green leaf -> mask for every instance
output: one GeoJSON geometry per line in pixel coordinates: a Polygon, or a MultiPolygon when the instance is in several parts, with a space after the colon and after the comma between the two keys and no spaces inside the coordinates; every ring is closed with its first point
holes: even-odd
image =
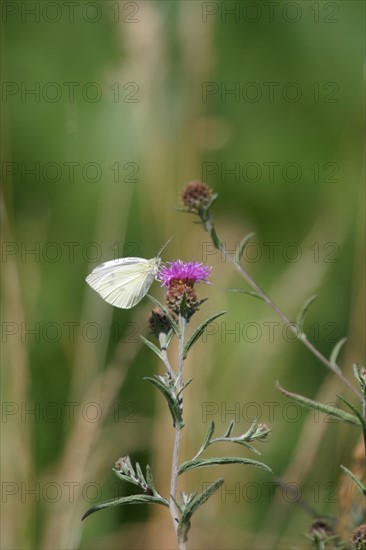
{"type": "Polygon", "coordinates": [[[330,361],[333,365],[339,369],[338,365],[337,364],[338,357],[342,348],[348,338],[344,337],[335,344],[331,353],[330,357],[330,361]]]}
{"type": "Polygon", "coordinates": [[[263,463],[251,459],[240,457],[218,457],[216,458],[198,459],[185,462],[180,465],[178,472],[179,475],[189,470],[196,468],[208,466],[212,466],[222,464],[236,464],[251,465],[256,467],[261,468],[267,471],[272,472],[272,471],[268,466],[263,463]]]}
{"type": "Polygon", "coordinates": [[[148,294],[146,295],[154,305],[160,308],[168,319],[172,328],[177,336],[179,337],[180,336],[180,332],[179,328],[177,324],[169,312],[167,308],[154,297],[148,294]]]}
{"type": "Polygon", "coordinates": [[[213,243],[216,249],[220,250],[222,244],[218,236],[214,227],[213,225],[210,230],[210,235],[213,243]]]}
{"type": "Polygon", "coordinates": [[[230,437],[234,427],[234,420],[231,420],[230,424],[229,424],[228,428],[225,433],[223,437],[227,438],[230,437]]]}
{"type": "Polygon", "coordinates": [[[243,440],[241,440],[238,438],[231,441],[231,442],[235,444],[243,445],[244,446],[253,452],[258,455],[259,455],[263,454],[257,449],[249,443],[243,440]]]}
{"type": "Polygon", "coordinates": [[[348,469],[345,466],[341,465],[341,468],[345,474],[349,476],[354,482],[363,495],[366,497],[366,489],[365,487],[359,479],[348,469]]]}
{"type": "Polygon", "coordinates": [[[213,483],[204,491],[200,494],[194,497],[191,501],[184,509],[182,513],[182,516],[178,525],[177,534],[179,542],[187,542],[187,536],[191,525],[190,520],[193,515],[201,505],[202,505],[221,487],[224,482],[224,478],[220,478],[213,483]]]}
{"type": "Polygon", "coordinates": [[[206,210],[212,209],[211,208],[214,204],[218,198],[219,195],[217,194],[213,194],[210,201],[209,202],[206,208],[206,210]]]}
{"type": "Polygon", "coordinates": [[[248,242],[252,239],[253,236],[255,236],[255,233],[251,233],[249,234],[243,238],[239,245],[235,254],[235,261],[236,263],[240,263],[241,258],[246,246],[247,246],[248,242]]]}
{"type": "Polygon", "coordinates": [[[361,426],[360,420],[355,416],[348,413],[334,406],[325,404],[318,402],[297,394],[290,392],[286,390],[280,386],[279,382],[276,383],[277,387],[283,394],[297,402],[301,405],[307,408],[318,410],[339,420],[347,422],[354,425],[361,426]]]}
{"type": "Polygon", "coordinates": [[[296,320],[296,326],[301,330],[299,331],[303,332],[303,329],[305,317],[311,305],[315,300],[317,296],[313,295],[307,299],[300,310],[296,320]]]}
{"type": "Polygon", "coordinates": [[[263,301],[265,301],[263,297],[259,294],[254,291],[250,290],[242,289],[231,288],[233,289],[227,289],[227,292],[239,293],[249,295],[249,296],[257,298],[263,301]]]}
{"type": "Polygon", "coordinates": [[[215,424],[213,420],[211,420],[209,427],[206,434],[203,442],[198,452],[198,454],[201,454],[209,445],[213,434],[215,429],[215,424]]]}
{"type": "Polygon", "coordinates": [[[140,335],[141,340],[165,363],[163,354],[161,352],[157,346],[147,339],[144,336],[140,335]]]}
{"type": "Polygon", "coordinates": [[[362,415],[356,408],[353,404],[352,404],[345,398],[342,395],[338,394],[337,393],[337,397],[343,401],[354,413],[359,419],[363,427],[366,428],[366,422],[362,415]]]}
{"type": "Polygon", "coordinates": [[[187,507],[184,512],[184,514],[190,513],[191,517],[195,511],[203,504],[221,487],[224,482],[224,478],[220,478],[214,482],[204,491],[200,494],[195,497],[187,507]]]}
{"type": "Polygon", "coordinates": [[[169,346],[174,335],[174,330],[172,329],[166,334],[165,343],[164,347],[162,346],[163,349],[167,350],[169,346]]]}
{"type": "Polygon", "coordinates": [[[171,496],[171,498],[177,507],[177,508],[181,514],[182,512],[182,508],[180,504],[173,495],[169,495],[171,496]]]}
{"type": "Polygon", "coordinates": [[[177,394],[177,397],[179,397],[186,388],[193,380],[193,378],[191,378],[187,380],[177,394]]]}
{"type": "Polygon", "coordinates": [[[131,495],[131,496],[114,499],[98,504],[88,509],[82,516],[82,520],[94,513],[105,508],[112,507],[120,505],[129,504],[157,503],[167,507],[169,507],[169,503],[161,497],[149,495],[131,495]]]}
{"type": "Polygon", "coordinates": [[[157,493],[151,469],[149,465],[147,465],[146,468],[146,480],[149,487],[153,492],[155,496],[157,493]]]}
{"type": "Polygon", "coordinates": [[[137,461],[135,465],[137,476],[141,481],[147,485],[146,482],[145,478],[142,471],[139,463],[137,461]]]}
{"type": "Polygon", "coordinates": [[[169,406],[170,411],[173,419],[173,427],[177,426],[183,429],[184,425],[180,407],[178,402],[172,395],[168,388],[157,378],[148,377],[144,377],[144,379],[150,382],[158,388],[161,392],[167,401],[169,406]]]}
{"type": "Polygon", "coordinates": [[[208,325],[213,321],[226,313],[226,311],[222,311],[222,312],[216,314],[210,317],[204,321],[199,325],[191,336],[188,340],[185,345],[183,354],[183,358],[186,359],[188,353],[193,344],[197,341],[204,332],[208,325]]]}
{"type": "Polygon", "coordinates": [[[127,456],[126,458],[125,456],[126,465],[130,472],[129,476],[122,468],[121,470],[114,468],[112,468],[113,471],[119,479],[123,480],[141,487],[136,475],[129,456],[127,456]]]}

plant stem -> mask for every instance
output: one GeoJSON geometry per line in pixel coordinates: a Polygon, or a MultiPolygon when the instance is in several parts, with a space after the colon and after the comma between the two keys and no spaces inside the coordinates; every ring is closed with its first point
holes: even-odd
{"type": "MultiPolygon", "coordinates": [[[[233,264],[235,268],[250,285],[261,297],[277,314],[285,324],[289,326],[290,330],[298,337],[298,332],[297,328],[287,317],[282,311],[259,286],[250,275],[246,272],[244,268],[233,259],[226,251],[222,244],[222,251],[227,259],[233,264]]],[[[326,366],[335,374],[360,398],[361,394],[357,390],[342,373],[337,366],[332,363],[309,341],[304,333],[300,336],[300,341],[326,366]]]]}
{"type": "MultiPolygon", "coordinates": [[[[362,401],[362,415],[365,422],[366,424],[366,395],[364,395],[362,401]]],[[[363,427],[363,437],[364,441],[365,457],[365,469],[366,467],[366,428],[364,425],[363,427]]]]}
{"type": "Polygon", "coordinates": [[[183,375],[184,353],[185,340],[186,326],[186,320],[184,317],[180,316],[180,323],[181,337],[179,343],[179,352],[178,375],[179,379],[178,383],[179,387],[179,392],[182,388],[183,386],[183,375]]]}
{"type": "MultiPolygon", "coordinates": [[[[176,495],[177,491],[178,473],[178,465],[181,436],[182,427],[176,425],[175,430],[175,436],[172,461],[169,507],[175,531],[177,535],[177,529],[179,518],[179,511],[175,503],[174,499],[177,500],[176,495]]],[[[181,332],[179,343],[178,373],[177,376],[177,393],[183,388],[183,372],[185,336],[186,328],[186,319],[181,316],[179,320],[181,332]]],[[[178,542],[179,550],[186,550],[185,542],[178,542]]]]}
{"type": "Polygon", "coordinates": [[[172,378],[174,377],[174,373],[169,361],[166,349],[161,348],[161,355],[168,373],[169,373],[172,378]]]}
{"type": "Polygon", "coordinates": [[[282,311],[259,286],[249,273],[227,252],[222,242],[217,235],[210,214],[208,217],[202,219],[205,230],[209,233],[215,246],[223,253],[225,257],[234,267],[238,272],[256,292],[275,312],[279,317],[311,352],[316,357],[335,374],[336,374],[349,389],[361,399],[363,398],[358,391],[341,372],[338,366],[332,363],[309,341],[304,333],[299,337],[297,328],[287,317],[282,311]]]}

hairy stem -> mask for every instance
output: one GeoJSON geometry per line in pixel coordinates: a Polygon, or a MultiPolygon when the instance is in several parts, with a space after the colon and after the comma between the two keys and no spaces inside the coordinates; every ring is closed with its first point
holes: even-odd
{"type": "MultiPolygon", "coordinates": [[[[175,431],[175,436],[172,461],[169,507],[175,531],[177,533],[178,522],[179,520],[179,511],[175,502],[177,499],[177,489],[179,461],[179,454],[182,428],[176,424],[175,431]]],[[[183,373],[185,336],[186,328],[186,320],[183,316],[179,318],[181,333],[179,341],[179,354],[178,363],[177,386],[177,393],[181,391],[183,387],[183,373]]],[[[178,541],[179,546],[179,550],[185,550],[186,548],[185,543],[178,541]]]]}
{"type": "Polygon", "coordinates": [[[166,349],[162,348],[161,349],[161,354],[167,371],[173,379],[174,376],[174,372],[170,364],[167,353],[166,349]]]}

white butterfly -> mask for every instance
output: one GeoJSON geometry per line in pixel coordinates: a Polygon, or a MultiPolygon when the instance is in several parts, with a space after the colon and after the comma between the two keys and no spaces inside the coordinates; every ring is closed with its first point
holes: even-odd
{"type": "Polygon", "coordinates": [[[161,252],[170,241],[171,239],[162,248],[156,258],[147,259],[136,257],[130,257],[109,261],[96,267],[86,279],[87,283],[100,294],[103,299],[116,307],[126,309],[130,309],[140,302],[142,298],[146,295],[158,272],[161,261],[160,256],[161,252]]]}

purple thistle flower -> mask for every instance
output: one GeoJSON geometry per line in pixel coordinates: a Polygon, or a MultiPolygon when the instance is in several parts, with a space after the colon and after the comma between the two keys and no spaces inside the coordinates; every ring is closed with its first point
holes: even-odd
{"type": "Polygon", "coordinates": [[[210,275],[212,268],[204,265],[199,262],[184,262],[180,260],[177,260],[172,262],[168,262],[168,265],[161,267],[157,275],[156,279],[162,282],[162,286],[170,287],[172,282],[178,281],[183,282],[192,286],[194,283],[203,282],[210,284],[207,280],[210,275]]]}

